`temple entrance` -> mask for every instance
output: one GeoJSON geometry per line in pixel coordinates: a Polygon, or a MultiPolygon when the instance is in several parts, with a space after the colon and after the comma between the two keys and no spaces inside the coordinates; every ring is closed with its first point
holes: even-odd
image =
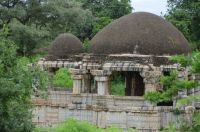
{"type": "Polygon", "coordinates": [[[143,96],[144,94],[145,85],[144,84],[143,79],[140,75],[139,72],[131,71],[127,71],[129,72],[125,72],[125,85],[126,83],[125,92],[125,96],[143,96]]]}
{"type": "Polygon", "coordinates": [[[87,81],[89,81],[89,85],[85,87],[88,87],[88,93],[93,93],[94,94],[95,93],[96,95],[97,91],[97,83],[94,78],[94,76],[93,76],[90,74],[89,73],[90,79],[87,81]]]}

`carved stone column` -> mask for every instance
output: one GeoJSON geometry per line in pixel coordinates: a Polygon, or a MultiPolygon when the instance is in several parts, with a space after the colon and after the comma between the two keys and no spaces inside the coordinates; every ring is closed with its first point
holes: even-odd
{"type": "Polygon", "coordinates": [[[161,70],[154,68],[156,69],[150,70],[152,71],[148,70],[142,71],[141,75],[144,79],[145,87],[145,93],[154,91],[161,90],[162,88],[161,84],[160,83],[160,78],[162,75],[162,74],[161,70]]]}
{"type": "Polygon", "coordinates": [[[94,78],[97,83],[97,94],[100,95],[109,95],[109,75],[111,75],[111,72],[110,71],[100,70],[92,70],[91,72],[93,76],[94,74],[95,78],[94,78]]]}
{"type": "Polygon", "coordinates": [[[79,94],[83,91],[82,86],[82,81],[83,77],[82,72],[80,69],[70,69],[70,73],[72,74],[73,84],[73,94],[79,94]]]}
{"type": "Polygon", "coordinates": [[[89,74],[84,74],[83,77],[83,81],[82,79],[83,85],[82,84],[83,89],[82,87],[83,91],[81,91],[85,93],[89,93],[89,92],[91,88],[91,75],[89,74]]]}
{"type": "Polygon", "coordinates": [[[82,75],[72,75],[73,83],[73,94],[80,94],[82,91],[82,75]]]}
{"type": "MultiPolygon", "coordinates": [[[[177,76],[179,80],[184,80],[184,79],[188,80],[188,73],[187,69],[181,67],[177,69],[177,76]]],[[[183,89],[185,90],[178,91],[178,97],[181,98],[186,97],[188,92],[187,93],[187,89],[183,89]]]]}
{"type": "Polygon", "coordinates": [[[105,76],[95,76],[95,80],[97,81],[97,94],[100,95],[109,95],[109,77],[105,76]]]}

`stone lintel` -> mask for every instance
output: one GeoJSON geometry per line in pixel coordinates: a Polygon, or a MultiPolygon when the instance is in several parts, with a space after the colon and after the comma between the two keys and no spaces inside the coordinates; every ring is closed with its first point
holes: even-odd
{"type": "Polygon", "coordinates": [[[105,76],[95,76],[94,80],[95,79],[97,81],[102,82],[110,80],[109,79],[109,77],[105,76]]]}
{"type": "Polygon", "coordinates": [[[88,72],[86,70],[78,69],[70,68],[69,70],[72,75],[79,75],[86,74],[88,72]]]}
{"type": "Polygon", "coordinates": [[[161,65],[160,68],[161,71],[169,71],[178,69],[180,66],[178,64],[175,64],[171,65],[161,65]]]}
{"type": "Polygon", "coordinates": [[[72,79],[75,80],[81,80],[83,77],[83,75],[72,75],[72,79]]]}
{"type": "Polygon", "coordinates": [[[112,70],[117,71],[144,71],[142,70],[147,69],[150,68],[146,65],[141,64],[132,62],[130,61],[131,62],[123,61],[118,61],[120,62],[116,61],[118,62],[112,61],[114,62],[106,62],[103,66],[103,70],[109,70],[114,71],[112,70]]]}
{"type": "Polygon", "coordinates": [[[103,70],[91,70],[91,74],[95,76],[107,76],[112,74],[112,72],[111,71],[103,70]]]}

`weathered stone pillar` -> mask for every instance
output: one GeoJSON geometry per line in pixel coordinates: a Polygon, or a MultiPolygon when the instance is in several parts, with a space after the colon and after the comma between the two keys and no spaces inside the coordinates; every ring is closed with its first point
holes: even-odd
{"type": "Polygon", "coordinates": [[[144,79],[145,87],[145,93],[154,91],[161,90],[162,88],[161,84],[160,83],[160,79],[162,75],[161,69],[160,71],[158,68],[156,68],[151,71],[147,70],[149,71],[143,71],[141,74],[141,75],[144,79]]]}
{"type": "Polygon", "coordinates": [[[70,73],[72,74],[73,84],[73,94],[79,94],[83,91],[82,86],[82,81],[83,77],[82,72],[80,69],[70,69],[70,73]]]}
{"type": "Polygon", "coordinates": [[[110,71],[100,70],[91,70],[92,75],[93,75],[96,77],[94,78],[97,83],[97,94],[100,95],[109,95],[109,76],[111,73],[110,71]]]}
{"type": "Polygon", "coordinates": [[[105,76],[95,76],[95,80],[97,81],[97,94],[100,95],[109,95],[109,77],[105,76]]]}
{"type": "Polygon", "coordinates": [[[73,82],[73,94],[80,94],[82,91],[82,75],[74,75],[72,76],[73,82]]]}
{"type": "Polygon", "coordinates": [[[83,88],[82,87],[83,91],[81,92],[85,93],[89,93],[89,92],[91,88],[91,75],[89,74],[84,74],[83,77],[83,81],[82,79],[83,85],[82,84],[83,88]]]}
{"type": "MultiPolygon", "coordinates": [[[[188,80],[188,73],[187,69],[181,67],[177,69],[177,76],[178,78],[176,79],[181,80],[186,80],[184,79],[188,80]]],[[[185,90],[178,91],[178,97],[181,98],[188,96],[187,95],[187,89],[183,89],[185,90]]]]}

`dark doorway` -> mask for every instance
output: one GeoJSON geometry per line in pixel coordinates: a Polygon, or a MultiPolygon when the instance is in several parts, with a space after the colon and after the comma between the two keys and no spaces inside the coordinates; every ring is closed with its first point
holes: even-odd
{"type": "Polygon", "coordinates": [[[144,94],[144,88],[145,90],[144,85],[145,87],[143,80],[144,79],[140,76],[139,72],[131,71],[127,71],[129,72],[125,72],[125,76],[126,80],[125,79],[126,85],[125,92],[125,96],[143,96],[144,94]]]}
{"type": "Polygon", "coordinates": [[[91,75],[90,84],[89,93],[97,93],[97,81],[95,81],[94,76],[91,75]]]}
{"type": "Polygon", "coordinates": [[[55,72],[59,70],[59,68],[51,67],[53,68],[50,68],[48,69],[49,73],[53,74],[54,75],[57,73],[55,72]]]}

